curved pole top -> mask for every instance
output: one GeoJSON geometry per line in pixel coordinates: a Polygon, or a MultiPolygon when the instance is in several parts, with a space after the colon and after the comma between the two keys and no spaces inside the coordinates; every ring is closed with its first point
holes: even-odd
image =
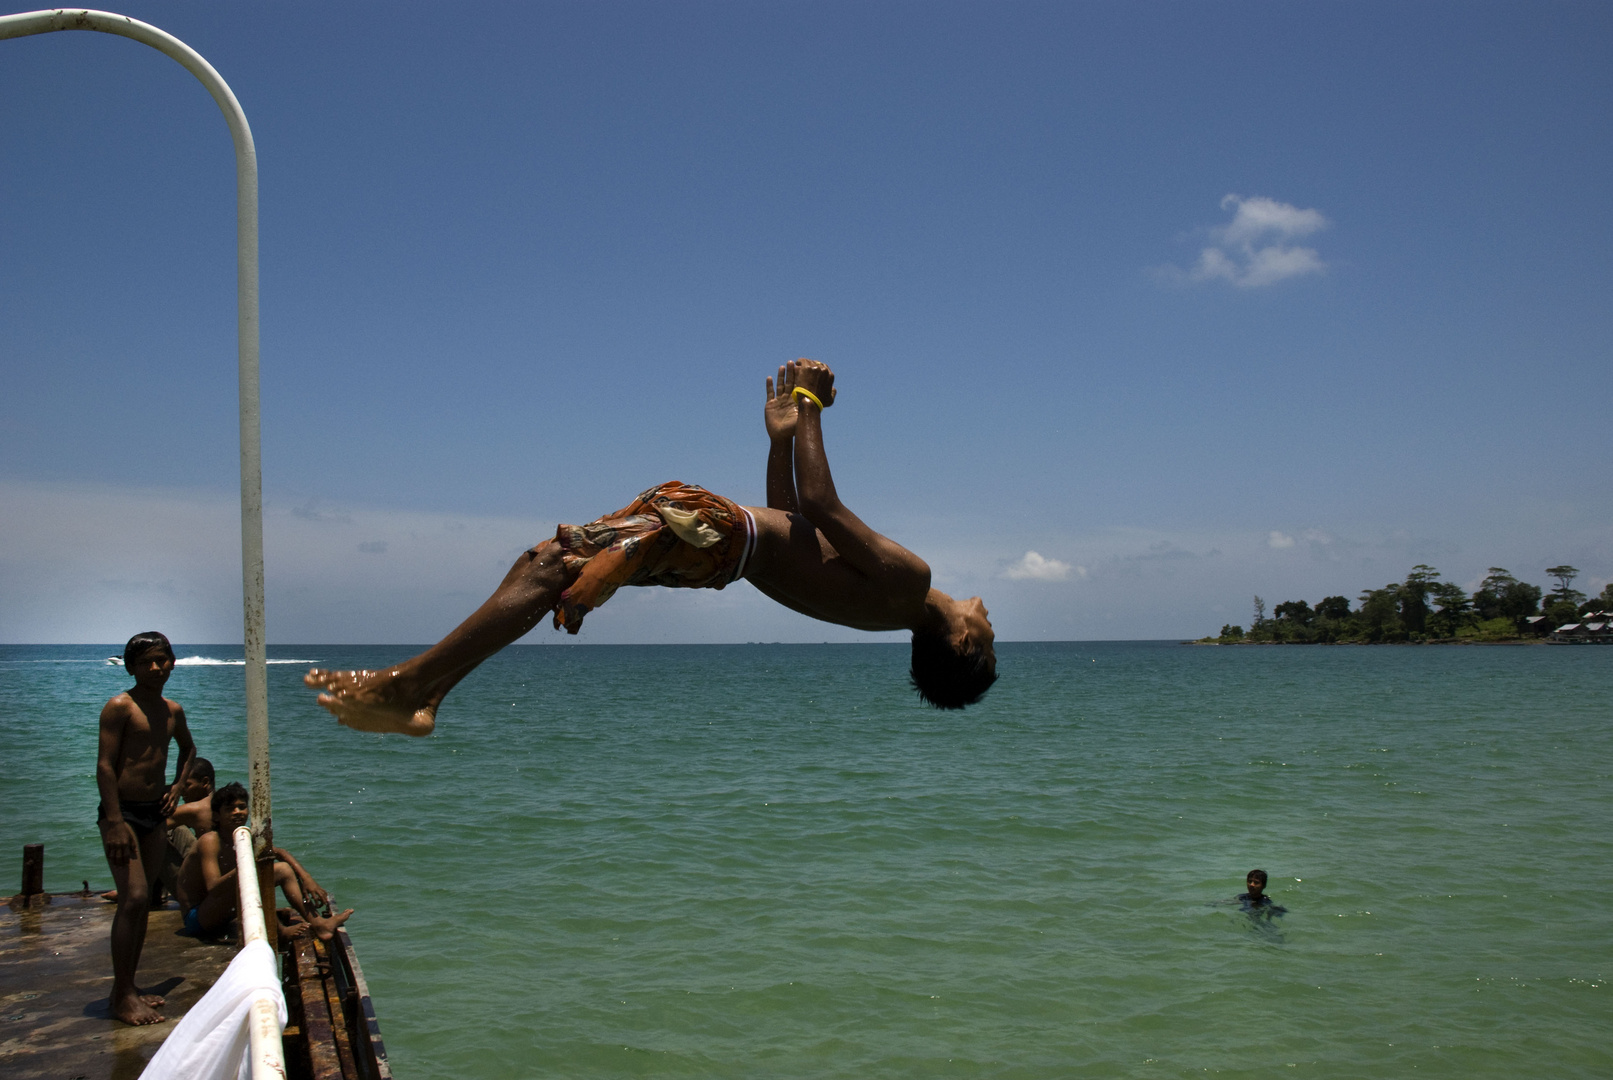
{"type": "Polygon", "coordinates": [[[87,30],[127,37],[145,44],[169,56],[188,70],[203,84],[223,112],[236,144],[237,153],[255,156],[255,149],[250,129],[244,113],[232,90],[207,60],[179,39],[156,27],[125,15],[90,9],[50,9],[0,16],[0,39],[19,37],[65,30],[87,30]]]}
{"type": "Polygon", "coordinates": [[[124,15],[89,9],[51,9],[0,16],[0,40],[67,30],[87,30],[127,37],[153,48],[179,63],[202,83],[223,113],[234,143],[237,169],[239,396],[242,529],[242,564],[247,737],[253,823],[265,846],[272,843],[269,768],[259,386],[258,181],[255,148],[249,124],[233,91],[208,61],[188,45],[159,28],[124,15]]]}

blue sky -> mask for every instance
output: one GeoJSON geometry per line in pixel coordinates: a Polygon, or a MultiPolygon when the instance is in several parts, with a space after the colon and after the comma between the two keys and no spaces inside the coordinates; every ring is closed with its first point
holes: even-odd
{"type": "MultiPolygon", "coordinates": [[[[870,523],[930,559],[939,588],[985,597],[1004,639],[1193,637],[1249,618],[1250,601],[1357,595],[1427,561],[1469,588],[1494,564],[1544,585],[1543,567],[1567,560],[1593,592],[1613,576],[1613,515],[1603,443],[1611,387],[1613,10],[1602,4],[640,3],[487,6],[133,3],[119,9],[187,40],[232,84],[253,126],[261,163],[264,449],[271,642],[434,641],[487,593],[516,554],[564,521],[585,521],[674,476],[753,503],[763,496],[762,378],[784,359],[811,355],[839,372],[827,442],[842,497],[870,523]]],[[[115,641],[153,625],[189,642],[240,640],[235,408],[233,161],[223,120],[199,84],[167,58],[125,39],[66,32],[0,46],[0,641],[115,641]]],[[[743,584],[718,593],[626,592],[588,622],[583,641],[857,640],[863,636],[782,612],[743,584]]]]}

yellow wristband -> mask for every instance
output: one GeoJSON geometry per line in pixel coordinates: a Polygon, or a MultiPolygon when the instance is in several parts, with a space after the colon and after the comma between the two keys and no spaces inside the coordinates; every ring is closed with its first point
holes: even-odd
{"type": "Polygon", "coordinates": [[[792,389],[792,397],[798,401],[802,396],[809,400],[821,410],[824,408],[822,401],[813,393],[809,390],[803,387],[798,386],[792,389]]]}

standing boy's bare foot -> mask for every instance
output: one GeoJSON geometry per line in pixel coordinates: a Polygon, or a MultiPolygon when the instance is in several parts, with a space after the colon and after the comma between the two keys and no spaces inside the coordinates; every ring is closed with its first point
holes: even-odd
{"type": "Polygon", "coordinates": [[[165,1018],[154,1010],[148,1000],[132,989],[121,995],[115,995],[111,1003],[112,1012],[115,1018],[130,1025],[141,1026],[165,1022],[165,1018]]]}
{"type": "Polygon", "coordinates": [[[305,685],[326,691],[318,696],[318,703],[334,715],[344,725],[363,731],[404,734],[417,737],[428,735],[434,728],[437,703],[428,699],[423,700],[404,693],[395,670],[377,671],[330,671],[311,669],[304,677],[305,685]]]}
{"type": "Polygon", "coordinates": [[[140,998],[144,1003],[153,1008],[163,1006],[167,1003],[163,996],[156,994],[139,994],[140,998]]]}

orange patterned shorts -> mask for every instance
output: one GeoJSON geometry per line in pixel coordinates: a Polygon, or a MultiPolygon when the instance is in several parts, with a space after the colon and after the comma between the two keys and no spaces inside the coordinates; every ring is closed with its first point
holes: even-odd
{"type": "Polygon", "coordinates": [[[555,538],[562,549],[562,560],[571,583],[555,608],[554,625],[576,635],[587,612],[602,605],[622,586],[654,586],[721,589],[742,576],[756,545],[756,526],[749,510],[697,486],[670,482],[649,489],[620,511],[583,526],[559,525],[555,538]]]}

